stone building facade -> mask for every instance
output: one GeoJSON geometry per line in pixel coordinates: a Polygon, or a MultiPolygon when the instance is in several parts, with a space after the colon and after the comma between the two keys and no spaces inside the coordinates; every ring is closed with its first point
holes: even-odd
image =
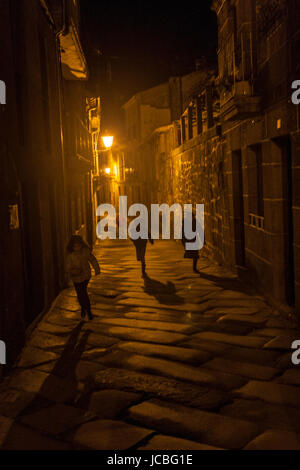
{"type": "Polygon", "coordinates": [[[299,152],[297,145],[299,137],[299,108],[291,104],[291,84],[299,66],[296,50],[300,33],[299,9],[294,1],[275,0],[271,2],[262,0],[213,1],[213,8],[218,17],[219,50],[218,54],[219,68],[218,82],[220,95],[220,117],[224,142],[224,158],[230,206],[230,239],[232,264],[245,270],[264,292],[279,304],[300,308],[299,274],[297,266],[299,251],[299,201],[297,183],[299,152]]]}
{"type": "MultiPolygon", "coordinates": [[[[79,15],[78,2],[69,0],[0,0],[0,27],[1,79],[6,83],[7,95],[6,105],[1,105],[0,114],[1,137],[0,142],[0,206],[1,224],[0,247],[1,252],[0,307],[0,338],[6,342],[8,363],[12,362],[23,343],[26,329],[43,312],[47,310],[60,289],[65,286],[65,247],[70,234],[86,225],[90,218],[89,200],[90,174],[93,161],[91,137],[87,127],[84,89],[87,69],[79,38],[79,15]]],[[[88,233],[83,229],[84,234],[88,239],[88,233]]]]}
{"type": "Polygon", "coordinates": [[[167,125],[158,127],[140,143],[139,159],[147,170],[145,188],[151,188],[149,201],[163,203],[205,203],[205,249],[220,262],[230,267],[243,277],[252,281],[273,302],[284,309],[300,311],[299,229],[300,225],[299,198],[299,107],[291,104],[292,81],[300,78],[298,55],[299,55],[300,19],[296,0],[214,0],[212,6],[218,18],[218,71],[202,70],[190,80],[191,85],[183,92],[184,77],[171,78],[169,82],[170,96],[169,104],[171,119],[167,125]]]}

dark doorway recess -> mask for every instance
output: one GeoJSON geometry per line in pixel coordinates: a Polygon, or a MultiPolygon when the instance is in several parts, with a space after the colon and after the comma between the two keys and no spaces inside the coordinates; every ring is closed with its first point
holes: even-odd
{"type": "Polygon", "coordinates": [[[39,205],[39,186],[38,182],[27,182],[22,184],[23,207],[24,247],[25,283],[25,324],[29,325],[44,308],[44,296],[43,253],[41,239],[41,217],[39,205]]]}
{"type": "Polygon", "coordinates": [[[244,221],[244,212],[243,189],[242,159],[241,150],[237,150],[232,152],[232,181],[233,203],[234,225],[235,257],[237,266],[245,266],[245,244],[244,221]]]}
{"type": "Polygon", "coordinates": [[[294,234],[293,211],[293,181],[292,168],[291,145],[290,136],[283,136],[278,138],[273,139],[275,143],[281,149],[281,159],[283,176],[282,181],[283,186],[282,191],[284,203],[284,225],[285,229],[284,231],[285,275],[285,282],[286,300],[288,304],[293,307],[295,303],[294,276],[294,234]]]}

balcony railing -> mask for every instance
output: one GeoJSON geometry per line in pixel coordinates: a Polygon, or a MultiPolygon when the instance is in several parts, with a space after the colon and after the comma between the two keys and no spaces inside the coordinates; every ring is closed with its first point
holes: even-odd
{"type": "Polygon", "coordinates": [[[249,225],[258,229],[263,230],[264,230],[264,217],[256,215],[257,214],[249,213],[249,225]]]}

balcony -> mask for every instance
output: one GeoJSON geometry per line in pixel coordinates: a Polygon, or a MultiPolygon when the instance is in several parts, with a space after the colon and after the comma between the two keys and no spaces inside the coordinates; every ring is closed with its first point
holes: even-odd
{"type": "Polygon", "coordinates": [[[80,119],[76,117],[69,128],[68,137],[68,143],[67,147],[69,156],[68,161],[68,166],[71,171],[78,172],[85,172],[93,170],[94,163],[94,159],[92,143],[92,136],[88,129],[80,119]]]}
{"type": "Polygon", "coordinates": [[[226,121],[245,119],[254,117],[260,113],[261,109],[261,97],[253,94],[251,85],[250,85],[249,81],[238,81],[233,84],[231,88],[221,86],[220,95],[220,111],[222,118],[226,121]]]}

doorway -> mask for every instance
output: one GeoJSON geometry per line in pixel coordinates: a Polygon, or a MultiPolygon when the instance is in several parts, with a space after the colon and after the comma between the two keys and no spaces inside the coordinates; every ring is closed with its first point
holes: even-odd
{"type": "Polygon", "coordinates": [[[242,162],[242,155],[241,150],[237,150],[232,152],[232,182],[233,204],[233,214],[234,232],[235,254],[235,264],[238,266],[245,266],[245,240],[244,217],[243,183],[242,162]]]}
{"type": "Polygon", "coordinates": [[[283,216],[284,226],[284,243],[285,265],[285,270],[284,274],[285,280],[286,301],[289,306],[293,307],[295,304],[294,267],[294,232],[293,209],[293,187],[291,142],[289,136],[283,136],[278,138],[273,139],[274,143],[280,148],[281,154],[282,176],[282,195],[284,203],[284,212],[283,216]]]}

